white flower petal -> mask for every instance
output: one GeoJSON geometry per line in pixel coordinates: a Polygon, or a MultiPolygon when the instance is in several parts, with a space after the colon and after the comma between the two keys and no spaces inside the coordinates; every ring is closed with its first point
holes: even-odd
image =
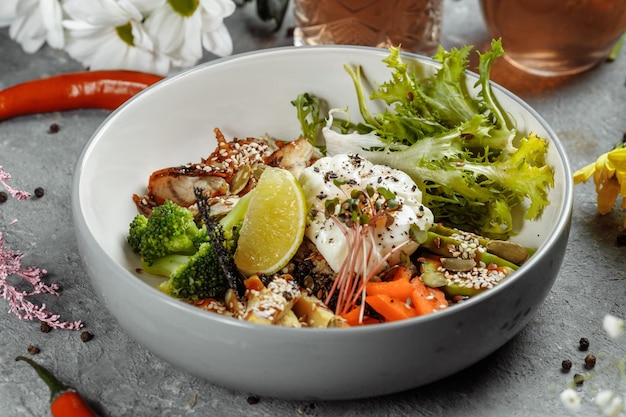
{"type": "Polygon", "coordinates": [[[560,398],[563,404],[568,410],[575,411],[579,409],[582,401],[580,396],[576,390],[569,388],[560,393],[560,398]]]}
{"type": "Polygon", "coordinates": [[[228,16],[235,11],[236,5],[232,0],[200,0],[200,7],[190,16],[184,17],[175,12],[169,4],[164,2],[161,7],[157,8],[146,20],[145,24],[146,30],[155,41],[155,48],[170,57],[175,65],[181,67],[186,67],[194,65],[202,58],[203,48],[219,56],[224,56],[232,53],[233,45],[229,32],[223,22],[224,17],[228,16]]]}
{"type": "Polygon", "coordinates": [[[18,0],[2,0],[0,3],[0,27],[4,27],[9,26],[16,16],[16,13],[18,0]]]}
{"type": "Polygon", "coordinates": [[[175,63],[180,66],[187,67],[195,65],[202,57],[202,22],[200,13],[195,13],[192,16],[185,18],[184,29],[184,41],[176,52],[170,55],[175,63]]]}
{"type": "Polygon", "coordinates": [[[135,46],[143,50],[148,51],[153,51],[155,50],[153,41],[147,33],[144,28],[142,24],[138,22],[132,21],[131,24],[133,40],[135,46]]]}
{"type": "Polygon", "coordinates": [[[61,5],[58,0],[40,0],[40,7],[43,23],[47,31],[47,35],[46,39],[48,44],[53,48],[60,49],[64,48],[64,33],[62,23],[63,12],[62,11],[61,5]]]}
{"type": "Polygon", "coordinates": [[[157,8],[162,6],[167,0],[128,0],[133,3],[136,8],[146,17],[150,14],[157,8]]]}
{"type": "Polygon", "coordinates": [[[217,20],[223,20],[223,18],[230,16],[236,9],[236,4],[231,0],[201,0],[200,4],[203,9],[207,13],[213,18],[217,20]]]}
{"type": "Polygon", "coordinates": [[[164,4],[161,8],[157,9],[146,19],[145,24],[146,31],[154,40],[156,50],[170,57],[176,66],[186,67],[194,65],[202,56],[202,21],[200,13],[197,10],[192,16],[184,17],[176,13],[169,4],[164,4]]]}
{"type": "Polygon", "coordinates": [[[117,35],[109,28],[93,27],[92,25],[89,29],[71,31],[67,41],[66,48],[67,53],[74,59],[80,62],[86,67],[91,67],[94,55],[98,50],[102,51],[112,47],[114,54],[115,43],[108,47],[117,35]]]}
{"type": "Polygon", "coordinates": [[[624,332],[626,324],[624,320],[610,314],[606,314],[603,320],[603,327],[606,332],[611,338],[615,339],[621,336],[624,332]]]}
{"type": "Polygon", "coordinates": [[[63,27],[69,31],[74,32],[80,32],[92,30],[102,27],[92,25],[88,23],[83,21],[73,20],[63,20],[62,23],[63,27]]]}
{"type": "MultiPolygon", "coordinates": [[[[70,30],[66,50],[70,56],[80,62],[86,67],[93,70],[112,69],[122,69],[149,72],[166,76],[170,70],[171,64],[168,58],[158,53],[135,46],[131,46],[124,42],[117,34],[114,27],[99,27],[83,23],[78,25],[71,21],[65,23],[76,30],[70,30]]],[[[141,37],[147,37],[138,23],[132,22],[133,27],[141,37]]]]}
{"type": "Polygon", "coordinates": [[[176,51],[184,41],[184,22],[182,17],[172,12],[168,4],[156,10],[148,17],[144,23],[145,31],[154,39],[155,47],[161,52],[168,55],[176,51]]]}
{"type": "Polygon", "coordinates": [[[24,51],[28,53],[34,53],[42,47],[46,40],[47,32],[44,26],[38,0],[21,0],[17,7],[17,15],[11,24],[9,30],[9,36],[21,45],[24,51]]]}
{"type": "Polygon", "coordinates": [[[202,38],[202,42],[204,49],[219,56],[227,56],[233,53],[233,45],[231,37],[225,25],[221,25],[220,27],[212,31],[203,31],[202,38]]]}
{"type": "Polygon", "coordinates": [[[63,8],[70,18],[74,20],[80,20],[98,26],[118,26],[127,23],[131,18],[127,11],[121,7],[113,0],[66,0],[63,5],[63,8]]]}
{"type": "Polygon", "coordinates": [[[128,16],[130,20],[138,21],[138,22],[143,20],[143,16],[141,12],[137,8],[131,0],[118,0],[117,4],[128,16]]]}
{"type": "Polygon", "coordinates": [[[164,75],[169,71],[170,65],[168,60],[164,57],[159,57],[149,52],[122,43],[116,45],[113,41],[108,47],[101,50],[96,53],[93,58],[91,68],[94,69],[120,69],[131,70],[154,73],[164,75]]]}

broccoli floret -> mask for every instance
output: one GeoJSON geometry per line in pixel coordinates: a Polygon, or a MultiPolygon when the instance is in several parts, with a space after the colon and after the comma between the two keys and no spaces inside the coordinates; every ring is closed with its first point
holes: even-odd
{"type": "Polygon", "coordinates": [[[155,260],[152,265],[143,264],[144,270],[149,273],[169,277],[169,279],[160,284],[158,288],[165,293],[176,298],[191,300],[210,298],[217,298],[223,296],[228,288],[228,284],[223,272],[219,265],[216,253],[210,243],[203,243],[195,254],[190,256],[182,255],[169,255],[155,260]]]}
{"type": "Polygon", "coordinates": [[[229,287],[232,280],[224,271],[223,264],[224,259],[231,259],[236,247],[238,235],[249,200],[249,194],[241,198],[228,214],[216,223],[212,220],[211,228],[207,228],[206,224],[198,225],[194,219],[193,213],[188,209],[169,201],[155,208],[150,216],[137,215],[130,224],[127,240],[132,248],[141,256],[142,269],[148,273],[169,278],[158,287],[167,294],[180,299],[193,300],[208,298],[220,298],[229,287]],[[211,242],[217,238],[222,249],[216,250],[211,242]],[[206,230],[212,230],[212,235],[206,230]]]}
{"type": "Polygon", "coordinates": [[[198,226],[191,211],[170,201],[166,201],[162,205],[155,207],[149,218],[142,220],[143,215],[137,215],[130,225],[128,240],[129,244],[141,255],[144,262],[150,265],[158,258],[172,254],[193,255],[200,245],[208,240],[206,228],[198,226]]]}
{"type": "Polygon", "coordinates": [[[142,214],[138,214],[132,221],[129,228],[129,234],[127,239],[129,244],[136,253],[140,253],[141,241],[147,226],[148,220],[146,216],[142,214]]]}

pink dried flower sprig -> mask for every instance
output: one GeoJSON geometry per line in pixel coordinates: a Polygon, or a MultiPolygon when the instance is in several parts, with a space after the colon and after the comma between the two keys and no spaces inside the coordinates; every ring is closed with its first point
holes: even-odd
{"type": "Polygon", "coordinates": [[[25,200],[29,198],[31,194],[27,192],[16,189],[8,185],[8,183],[11,179],[11,175],[7,172],[6,172],[2,166],[0,166],[0,183],[11,195],[19,200],[25,200]]]}
{"type": "MultiPolygon", "coordinates": [[[[22,267],[23,254],[19,252],[5,248],[2,231],[0,233],[0,296],[9,302],[9,312],[24,320],[32,320],[37,319],[53,328],[59,328],[71,330],[80,330],[83,326],[82,321],[66,322],[59,321],[60,316],[47,310],[45,304],[37,305],[31,302],[28,297],[46,293],[58,296],[58,285],[54,284],[47,285],[42,280],[48,271],[33,266],[27,267],[22,267]],[[10,275],[20,277],[32,286],[32,291],[21,290],[9,282],[10,275]]],[[[19,200],[26,200],[31,194],[11,187],[6,183],[12,178],[0,165],[0,184],[13,196],[19,200]]]]}

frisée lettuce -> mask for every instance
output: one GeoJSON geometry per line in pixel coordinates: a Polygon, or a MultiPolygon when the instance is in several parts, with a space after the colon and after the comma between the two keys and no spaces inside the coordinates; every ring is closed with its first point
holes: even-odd
{"type": "MultiPolygon", "coordinates": [[[[494,40],[489,51],[479,54],[477,93],[473,95],[469,92],[466,76],[472,46],[447,51],[440,47],[434,57],[441,65],[432,76],[419,76],[423,71],[418,62],[403,59],[398,48],[389,48],[390,53],[383,61],[391,71],[391,78],[369,94],[369,100],[383,100],[386,109],[378,113],[370,113],[360,67],[344,66],[354,84],[362,120],[355,123],[348,119],[346,109],[331,109],[323,126],[318,115],[314,120],[322,132],[327,155],[357,154],[376,164],[383,164],[403,171],[411,176],[423,193],[423,203],[431,209],[437,221],[493,238],[505,239],[514,233],[512,212],[521,208],[526,219],[538,219],[549,202],[548,191],[554,184],[554,173],[546,160],[548,141],[530,132],[522,138],[515,129],[515,124],[495,100],[490,83],[490,73],[493,62],[504,53],[500,40],[494,40]]],[[[312,121],[299,116],[302,125],[307,127],[309,139],[312,121]]],[[[308,115],[315,114],[310,107],[312,102],[308,95],[308,115]]]]}

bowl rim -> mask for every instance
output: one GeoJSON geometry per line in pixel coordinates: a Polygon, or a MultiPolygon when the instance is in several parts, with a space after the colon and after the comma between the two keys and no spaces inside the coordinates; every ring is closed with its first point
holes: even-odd
{"type": "MultiPolygon", "coordinates": [[[[162,85],[176,83],[187,75],[213,67],[248,59],[279,54],[301,53],[322,54],[326,51],[358,51],[376,53],[384,56],[387,50],[368,46],[344,45],[318,45],[316,46],[282,46],[246,52],[220,58],[191,67],[169,76],[148,87],[132,97],[106,117],[94,132],[84,147],[77,161],[73,175],[71,197],[74,222],[77,235],[82,232],[82,237],[96,245],[111,264],[114,270],[120,274],[125,284],[147,292],[148,296],[185,314],[190,314],[223,326],[231,326],[249,330],[263,330],[278,334],[285,332],[314,335],[320,332],[336,332],[336,337],[344,334],[348,336],[356,332],[367,332],[382,333],[396,329],[413,326],[425,322],[443,319],[451,315],[462,314],[464,310],[493,297],[518,281],[525,270],[529,269],[539,261],[539,256],[532,256],[510,278],[462,303],[436,313],[399,321],[372,325],[343,328],[291,328],[279,326],[269,326],[245,321],[217,314],[211,314],[165,294],[136,277],[107,253],[92,233],[85,219],[79,194],[83,168],[92,149],[102,136],[102,132],[116,119],[118,115],[162,85]]],[[[557,134],[541,115],[520,97],[497,83],[490,81],[493,89],[498,91],[525,109],[545,130],[549,137],[549,142],[555,149],[563,166],[565,181],[561,198],[562,203],[558,213],[558,218],[550,233],[537,249],[536,254],[545,253],[556,244],[559,237],[569,226],[573,208],[573,180],[570,162],[557,134]]],[[[431,66],[439,67],[439,62],[427,56],[408,52],[400,52],[403,56],[431,66]]],[[[477,77],[476,72],[466,69],[466,75],[471,78],[477,77]]]]}

